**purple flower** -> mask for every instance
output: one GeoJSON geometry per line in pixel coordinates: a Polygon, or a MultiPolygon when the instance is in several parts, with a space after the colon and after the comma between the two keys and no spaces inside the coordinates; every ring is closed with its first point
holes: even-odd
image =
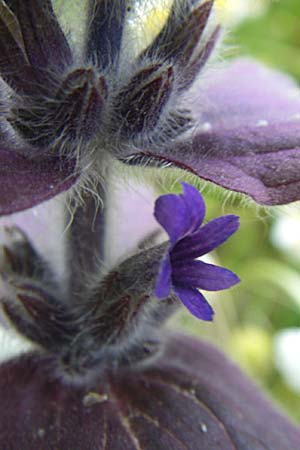
{"type": "Polygon", "coordinates": [[[169,235],[170,245],[168,252],[161,265],[155,289],[155,293],[158,298],[167,298],[172,289],[189,311],[198,318],[205,320],[212,320],[214,312],[204,297],[198,290],[216,291],[226,289],[238,283],[240,279],[229,270],[195,259],[208,253],[226,241],[239,228],[239,217],[232,215],[223,216],[209,222],[201,227],[205,214],[205,204],[203,198],[196,188],[186,183],[182,183],[183,193],[179,195],[170,194],[161,196],[156,202],[155,209],[155,217],[169,235]]]}

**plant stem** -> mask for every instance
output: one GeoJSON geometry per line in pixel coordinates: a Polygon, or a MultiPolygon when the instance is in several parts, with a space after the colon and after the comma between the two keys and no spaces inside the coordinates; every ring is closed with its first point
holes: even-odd
{"type": "Polygon", "coordinates": [[[79,299],[82,293],[85,289],[86,283],[95,273],[101,271],[101,262],[103,261],[105,226],[105,218],[106,208],[104,199],[105,195],[103,187],[99,183],[97,187],[97,192],[102,201],[101,205],[95,196],[90,192],[84,193],[81,204],[76,208],[70,228],[70,245],[69,249],[71,270],[70,275],[71,284],[70,289],[75,299],[79,299]]]}

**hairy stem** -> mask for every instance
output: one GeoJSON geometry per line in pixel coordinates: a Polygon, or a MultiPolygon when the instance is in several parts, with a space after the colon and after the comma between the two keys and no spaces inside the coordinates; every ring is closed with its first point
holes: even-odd
{"type": "Polygon", "coordinates": [[[102,201],[101,205],[93,194],[89,192],[83,194],[82,203],[76,208],[70,228],[69,250],[70,264],[70,283],[71,281],[70,291],[75,298],[80,298],[85,289],[85,285],[87,281],[86,275],[92,276],[99,271],[99,265],[103,259],[105,227],[105,216],[106,212],[105,199],[105,195],[103,187],[98,184],[97,188],[97,192],[102,201]]]}

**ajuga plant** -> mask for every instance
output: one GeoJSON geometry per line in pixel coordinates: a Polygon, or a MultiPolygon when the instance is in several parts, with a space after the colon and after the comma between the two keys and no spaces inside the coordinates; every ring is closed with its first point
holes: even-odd
{"type": "MultiPolygon", "coordinates": [[[[154,449],[228,450],[297,449],[300,444],[300,432],[272,406],[242,374],[215,349],[196,340],[167,332],[163,323],[182,304],[199,319],[212,321],[213,311],[201,291],[220,290],[234,286],[240,279],[229,270],[206,263],[200,258],[225,242],[238,229],[238,218],[233,215],[223,216],[206,223],[204,199],[192,185],[182,182],[181,193],[159,196],[149,216],[153,204],[141,205],[145,193],[137,186],[135,196],[119,189],[118,199],[112,195],[112,185],[123,177],[122,167],[143,174],[146,166],[152,166],[152,176],[161,180],[176,167],[229,190],[242,193],[265,205],[281,204],[300,199],[300,91],[290,79],[248,60],[237,61],[219,68],[207,64],[221,34],[220,27],[214,23],[213,1],[174,0],[165,23],[153,40],[133,52],[127,25],[135,9],[144,3],[131,0],[89,0],[86,5],[85,31],[73,47],[61,27],[50,0],[0,0],[0,122],[0,184],[1,188],[0,211],[4,216],[33,207],[33,213],[43,214],[49,210],[46,223],[54,230],[62,226],[52,208],[63,208],[65,212],[56,261],[66,248],[58,263],[51,262],[49,253],[37,246],[37,225],[24,212],[15,219],[18,225],[5,226],[0,268],[2,282],[1,303],[6,322],[32,344],[30,351],[0,365],[0,448],[7,450],[110,450],[154,449]],[[108,256],[117,240],[122,248],[112,261],[108,256]],[[112,184],[111,172],[116,165],[120,169],[112,184]],[[127,225],[128,211],[134,216],[127,225]]],[[[49,247],[57,247],[52,235],[42,229],[49,247]]]]}

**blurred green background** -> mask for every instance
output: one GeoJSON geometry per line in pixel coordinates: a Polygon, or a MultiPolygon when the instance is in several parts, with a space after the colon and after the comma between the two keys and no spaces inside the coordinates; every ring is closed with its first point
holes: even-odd
{"type": "MultiPolygon", "coordinates": [[[[174,325],[183,327],[186,332],[201,336],[214,342],[233,358],[241,366],[283,407],[292,418],[299,422],[300,418],[300,205],[265,210],[245,205],[238,199],[227,200],[222,194],[207,192],[205,196],[208,206],[208,218],[212,218],[224,213],[235,213],[241,216],[241,226],[239,232],[214,255],[216,262],[235,271],[243,281],[235,288],[210,297],[217,313],[213,324],[200,323],[184,311],[175,317],[174,325]]],[[[252,55],[270,66],[290,74],[300,82],[300,0],[219,0],[220,15],[229,28],[226,56],[252,55]]]]}

